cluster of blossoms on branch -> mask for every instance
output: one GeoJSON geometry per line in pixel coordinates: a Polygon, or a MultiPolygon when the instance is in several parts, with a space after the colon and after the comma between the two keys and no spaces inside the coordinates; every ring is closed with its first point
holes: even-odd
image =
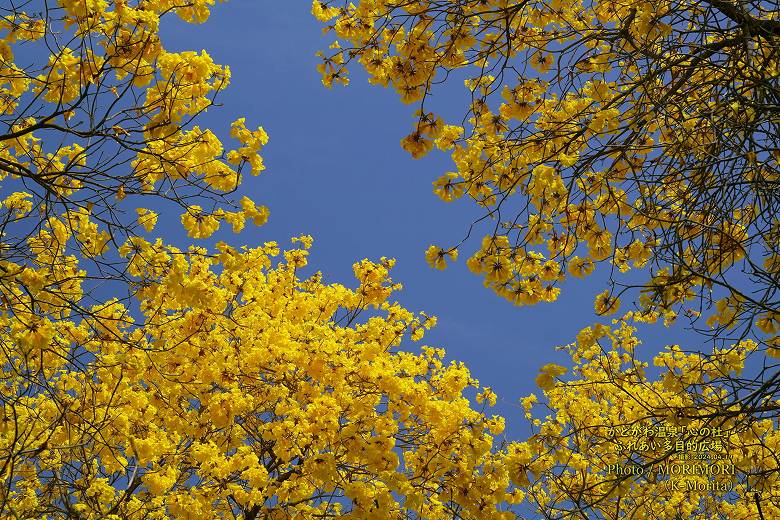
{"type": "MultiPolygon", "coordinates": [[[[545,364],[535,380],[544,397],[529,394],[519,405],[534,431],[525,441],[504,438],[505,419],[489,412],[499,396],[473,378],[463,363],[445,362],[443,349],[421,343],[437,318],[407,310],[393,297],[402,286],[391,279],[392,258],[354,263],[355,288],[330,282],[307,266],[313,238],[303,234],[285,251],[275,242],[237,248],[226,243],[177,247],[160,237],[160,216],[175,211],[189,239],[210,239],[225,222],[234,232],[267,222],[269,210],[239,192],[245,172],[260,174],[268,135],[237,118],[226,131],[238,144],[232,149],[199,122],[229,83],[231,71],[204,52],[167,52],[160,37],[161,19],[174,15],[191,24],[207,21],[215,0],[32,0],[0,7],[0,183],[0,275],[0,516],[92,519],[177,518],[405,518],[507,520],[531,514],[541,517],[756,519],[780,516],[778,459],[779,321],[776,294],[780,252],[776,189],[780,20],[763,2],[732,3],[721,0],[650,2],[493,0],[314,2],[311,13],[341,40],[320,56],[324,86],[347,85],[349,63],[359,61],[372,83],[396,89],[403,103],[417,103],[416,124],[400,145],[417,159],[437,149],[451,153],[455,168],[434,182],[434,193],[446,201],[468,198],[486,213],[471,227],[492,226],[466,264],[497,294],[521,306],[556,301],[565,279],[587,277],[601,264],[650,275],[635,288],[615,281],[594,299],[597,315],[619,312],[621,294],[639,288],[632,311],[584,329],[566,347],[572,365],[545,364]],[[720,431],[725,453],[704,452],[702,465],[726,455],[732,469],[716,475],[693,472],[683,491],[670,484],[668,464],[678,454],[653,436],[624,448],[609,433],[622,427],[655,431],[662,425],[681,431],[720,431]],[[636,328],[660,320],[671,324],[680,312],[703,320],[716,345],[705,353],[672,345],[653,356],[642,352],[636,328]],[[460,74],[468,94],[464,120],[452,125],[428,106],[436,85],[460,74]],[[117,295],[102,298],[104,285],[117,295]]],[[[458,247],[431,246],[424,255],[435,269],[457,259],[458,247]]]]}

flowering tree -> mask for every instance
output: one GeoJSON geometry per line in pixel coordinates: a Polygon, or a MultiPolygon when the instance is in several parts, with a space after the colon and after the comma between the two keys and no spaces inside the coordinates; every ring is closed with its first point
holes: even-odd
{"type": "Polygon", "coordinates": [[[572,360],[571,378],[564,378],[567,368],[553,364],[543,366],[536,381],[545,394],[541,401],[534,393],[522,399],[528,420],[532,421],[534,432],[526,441],[509,443],[505,451],[507,465],[514,482],[527,493],[525,499],[536,506],[544,518],[689,518],[770,519],[780,515],[777,454],[780,447],[780,434],[773,416],[777,414],[777,398],[749,394],[743,403],[734,403],[733,387],[740,382],[747,361],[759,345],[748,339],[707,354],[685,352],[680,345],[670,345],[647,362],[640,359],[636,328],[623,319],[613,325],[597,324],[582,330],[566,349],[572,360]]]}
{"type": "Polygon", "coordinates": [[[190,237],[209,237],[224,220],[240,231],[246,218],[262,225],[268,212],[245,197],[238,206],[224,197],[238,188],[244,170],[256,175],[264,168],[258,152],[268,138],[263,130],[249,131],[241,118],[233,124],[231,134],[240,144],[228,151],[212,131],[195,125],[201,112],[215,105],[216,96],[229,84],[230,68],[215,64],[206,52],[167,52],[158,34],[161,17],[175,15],[194,24],[206,20],[211,0],[149,2],[63,0],[59,2],[16,2],[0,9],[0,180],[9,194],[2,202],[0,228],[3,238],[3,264],[2,285],[4,298],[14,300],[13,283],[28,289],[30,283],[50,293],[51,306],[62,292],[60,285],[74,282],[75,268],[54,266],[65,253],[65,236],[72,236],[73,250],[98,269],[91,275],[120,280],[127,273],[122,262],[108,253],[129,237],[154,228],[159,214],[143,206],[169,202],[166,211],[178,209],[190,237]],[[48,269],[33,274],[32,266],[48,264],[48,269]]]}
{"type": "MultiPolygon", "coordinates": [[[[463,364],[444,365],[442,350],[424,347],[419,354],[395,351],[405,335],[419,341],[436,319],[411,313],[387,298],[399,287],[387,275],[393,261],[355,263],[358,288],[324,284],[319,273],[301,280],[296,271],[305,265],[311,237],[296,238],[302,248],[283,252],[284,260],[273,263],[280,250],[275,243],[240,251],[221,243],[213,254],[195,246],[186,251],[136,237],[121,247],[132,275],[145,282],[136,294],[143,316],[135,321],[127,307],[114,300],[92,308],[92,317],[83,321],[38,319],[33,326],[5,315],[2,320],[4,355],[3,417],[0,444],[4,485],[0,501],[0,512],[10,517],[59,516],[71,518],[245,518],[330,517],[397,518],[399,513],[421,517],[512,518],[499,511],[510,500],[508,472],[492,452],[493,437],[504,429],[503,419],[472,409],[462,391],[476,384],[463,364]],[[377,309],[370,318],[360,318],[368,306],[377,309]]],[[[478,397],[488,405],[496,398],[487,388],[478,397]]]]}
{"type": "MultiPolygon", "coordinates": [[[[565,277],[587,277],[601,261],[624,271],[646,268],[648,279],[640,284],[615,277],[594,304],[599,315],[618,312],[620,292],[640,288],[632,312],[582,331],[568,347],[573,366],[545,365],[536,380],[546,400],[528,395],[522,402],[535,433],[524,442],[497,441],[505,421],[486,412],[497,397],[458,363],[445,364],[441,348],[401,348],[422,339],[436,318],[407,310],[393,300],[392,259],[355,263],[356,288],[325,282],[322,273],[305,275],[311,236],[299,236],[285,252],[273,241],[257,247],[175,247],[154,233],[160,212],[174,209],[190,239],[209,238],[226,222],[238,233],[248,220],[262,226],[269,211],[238,192],[244,173],[260,174],[267,133],[238,119],[230,127],[233,149],[198,123],[229,82],[230,71],[203,52],[167,52],[160,37],[160,20],[175,15],[193,24],[207,20],[214,0],[25,0],[0,7],[0,205],[0,515],[4,517],[127,518],[454,518],[509,520],[532,508],[541,517],[771,518],[778,515],[778,355],[776,210],[778,21],[764,3],[563,3],[482,1],[314,3],[313,13],[350,46],[335,45],[320,67],[325,85],[347,83],[347,64],[359,60],[374,82],[396,88],[405,103],[420,103],[414,130],[401,144],[417,158],[437,147],[451,152],[457,168],[434,183],[443,200],[469,197],[494,225],[467,264],[498,293],[521,305],[555,300],[565,277]],[[671,346],[650,359],[639,351],[635,323],[673,320],[683,311],[717,341],[708,353],[671,346]],[[436,82],[461,72],[467,70],[466,124],[449,124],[425,106],[436,82]],[[700,470],[672,480],[688,451],[701,453],[700,470]],[[100,297],[102,282],[110,282],[118,297],[100,297]]],[[[457,257],[457,248],[431,246],[426,256],[438,268],[457,257]]]]}
{"type": "MultiPolygon", "coordinates": [[[[403,102],[417,104],[415,128],[401,143],[416,158],[437,147],[450,152],[456,167],[434,183],[435,193],[446,201],[466,197],[485,209],[484,216],[471,227],[489,231],[467,263],[495,292],[519,305],[556,300],[563,279],[588,276],[599,262],[608,262],[619,272],[650,266],[650,276],[636,302],[645,320],[672,319],[681,311],[698,317],[720,296],[704,328],[714,325],[744,333],[755,325],[770,337],[777,333],[777,193],[774,187],[780,159],[777,116],[780,21],[763,1],[736,5],[724,1],[642,2],[603,1],[570,3],[492,0],[379,2],[367,0],[339,7],[333,2],[314,2],[312,11],[340,41],[329,54],[321,53],[323,84],[347,83],[349,64],[357,61],[367,72],[371,83],[395,88],[403,102]],[[448,123],[427,107],[436,103],[430,95],[452,78],[464,78],[468,93],[463,126],[448,123]]],[[[600,315],[618,310],[617,294],[627,289],[613,276],[613,285],[595,303],[600,315]]],[[[433,265],[441,268],[454,248],[431,247],[426,254],[433,265]]]]}
{"type": "MultiPolygon", "coordinates": [[[[437,148],[449,152],[455,166],[434,182],[434,192],[446,202],[465,198],[483,210],[460,243],[430,247],[425,255],[433,267],[442,268],[457,257],[458,247],[481,230],[483,239],[466,263],[495,293],[520,306],[556,301],[565,280],[588,277],[600,263],[610,270],[609,284],[595,299],[596,314],[612,315],[627,298],[633,305],[614,323],[672,323],[682,314],[712,347],[696,345],[654,358],[667,371],[657,383],[641,364],[653,355],[596,349],[572,379],[561,378],[567,369],[557,365],[544,366],[539,380],[559,418],[542,422],[544,430],[532,445],[550,456],[535,473],[540,479],[536,500],[551,519],[561,514],[645,517],[656,502],[655,487],[631,486],[637,475],[610,479],[600,472],[609,458],[590,460],[600,429],[622,426],[661,427],[673,409],[673,427],[726,428],[744,433],[741,443],[759,443],[762,447],[740,453],[735,478],[747,486],[760,481],[766,500],[752,497],[741,512],[698,503],[698,499],[669,498],[666,516],[683,500],[687,505],[678,516],[720,514],[754,518],[779,496],[768,491],[778,480],[777,445],[780,339],[778,206],[780,28],[776,4],[706,0],[652,2],[601,0],[583,2],[482,0],[392,1],[363,0],[356,2],[314,1],[312,13],[337,40],[320,58],[324,85],[348,84],[350,66],[362,66],[370,83],[394,88],[403,103],[415,105],[413,130],[400,143],[415,159],[437,148]],[[462,80],[466,88],[461,110],[439,104],[435,94],[462,80]],[[631,414],[616,405],[622,398],[630,401],[631,414]],[[550,472],[556,463],[568,474],[550,472]]],[[[646,470],[676,454],[669,450],[621,453],[618,462],[635,461],[646,470]]],[[[714,504],[716,493],[699,497],[714,504]]]]}
{"type": "MultiPolygon", "coordinates": [[[[193,240],[211,236],[224,221],[239,232],[247,219],[263,225],[269,212],[244,196],[235,204],[230,198],[247,170],[256,175],[264,168],[259,152],[268,139],[263,129],[249,130],[241,118],[229,130],[238,145],[228,151],[213,131],[197,126],[199,117],[229,83],[229,68],[214,63],[206,52],[166,52],[158,30],[162,17],[174,15],[192,23],[206,20],[213,0],[61,0],[57,2],[16,2],[0,6],[0,179],[3,183],[0,262],[0,516],[12,518],[181,518],[396,517],[403,516],[508,518],[506,500],[514,500],[506,471],[493,452],[493,438],[503,430],[503,420],[473,408],[462,392],[478,384],[461,364],[444,365],[440,349],[399,352],[404,336],[419,341],[435,319],[413,314],[388,298],[398,286],[388,278],[392,260],[355,263],[358,288],[323,283],[321,274],[301,277],[312,238],[295,238],[301,247],[282,253],[275,243],[238,250],[220,242],[214,251],[195,246],[182,250],[153,235],[159,212],[178,207],[184,229],[193,240]],[[120,297],[101,300],[98,284],[107,280],[120,297]]],[[[478,395],[486,407],[496,399],[487,388],[478,395]]]]}

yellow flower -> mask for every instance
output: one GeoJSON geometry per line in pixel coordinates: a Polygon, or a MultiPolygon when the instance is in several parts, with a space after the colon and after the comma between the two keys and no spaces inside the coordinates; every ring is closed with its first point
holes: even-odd
{"type": "Polygon", "coordinates": [[[140,225],[142,225],[147,232],[151,232],[156,225],[158,218],[158,214],[155,212],[145,208],[137,208],[136,211],[138,215],[138,221],[140,225]]]}
{"type": "Polygon", "coordinates": [[[402,139],[401,144],[402,148],[411,154],[413,158],[418,159],[422,157],[432,150],[434,142],[423,137],[420,133],[415,131],[402,139]]]}
{"type": "Polygon", "coordinates": [[[547,73],[553,65],[554,58],[552,55],[541,50],[539,50],[531,55],[530,62],[531,66],[536,70],[541,73],[547,73]]]}
{"type": "Polygon", "coordinates": [[[437,246],[431,245],[426,251],[425,256],[427,263],[433,268],[441,270],[447,268],[447,263],[445,257],[449,256],[451,260],[455,261],[458,256],[458,250],[453,248],[448,251],[446,251],[437,246]]]}
{"type": "Polygon", "coordinates": [[[487,402],[489,406],[495,406],[497,400],[497,396],[490,387],[484,387],[482,392],[476,395],[476,399],[477,403],[487,402]]]}
{"type": "Polygon", "coordinates": [[[594,306],[595,312],[599,315],[609,315],[614,313],[619,309],[620,301],[617,297],[612,298],[610,290],[606,290],[595,297],[594,306]]]}
{"type": "Polygon", "coordinates": [[[537,376],[535,381],[537,385],[544,390],[550,390],[555,385],[555,378],[567,373],[568,369],[559,365],[550,363],[543,366],[540,370],[540,374],[537,376]]]}
{"type": "Polygon", "coordinates": [[[591,274],[595,267],[592,260],[589,258],[581,258],[578,256],[574,256],[569,263],[569,273],[578,278],[582,278],[591,274]]]}
{"type": "Polygon", "coordinates": [[[192,238],[209,238],[213,233],[219,229],[219,221],[214,215],[204,214],[201,207],[197,205],[189,206],[181,216],[181,221],[188,235],[192,238]]]}
{"type": "Polygon", "coordinates": [[[433,182],[434,189],[434,193],[440,197],[444,201],[449,202],[462,196],[465,190],[465,181],[458,181],[458,174],[454,172],[449,172],[433,182]]]}
{"type": "Polygon", "coordinates": [[[773,312],[769,312],[761,316],[756,322],[756,326],[762,331],[767,334],[774,334],[780,331],[780,313],[773,312]]]}

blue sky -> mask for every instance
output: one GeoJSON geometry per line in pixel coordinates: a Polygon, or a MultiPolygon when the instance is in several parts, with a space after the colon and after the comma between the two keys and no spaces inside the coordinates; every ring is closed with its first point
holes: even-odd
{"type": "MultiPolygon", "coordinates": [[[[458,242],[477,213],[468,201],[446,204],[433,194],[431,183],[452,166],[444,153],[415,161],[399,145],[400,139],[410,132],[414,107],[402,105],[393,91],[371,86],[357,67],[352,69],[352,85],[328,90],[321,85],[315,52],[326,48],[332,37],[322,35],[321,26],[309,13],[309,2],[266,3],[246,0],[232,0],[215,8],[211,20],[198,27],[168,18],[163,27],[163,44],[169,51],[206,49],[216,62],[232,67],[232,84],[219,100],[225,106],[210,110],[203,120],[219,135],[226,137],[231,120],[245,116],[250,129],[262,124],[271,137],[263,153],[267,170],[257,178],[246,177],[242,190],[271,211],[270,223],[260,228],[249,228],[240,235],[220,235],[232,244],[255,245],[272,239],[287,245],[289,237],[305,233],[316,238],[310,263],[330,281],[354,286],[352,263],[363,258],[393,257],[398,260],[392,276],[405,287],[396,297],[407,309],[437,315],[439,324],[424,342],[447,349],[448,359],[464,361],[482,385],[491,386],[500,396],[494,412],[507,417],[507,435],[514,438],[528,431],[517,399],[536,391],[534,379],[543,363],[558,362],[567,365],[565,356],[553,347],[571,342],[580,329],[598,320],[593,311],[593,296],[605,288],[606,270],[602,269],[585,283],[566,284],[558,302],[518,308],[496,296],[465,268],[465,261],[480,240],[465,244],[459,261],[444,271],[435,271],[426,264],[423,251],[432,243],[446,245],[458,242]]],[[[465,107],[452,88],[434,101],[440,106],[465,107]]],[[[654,328],[650,353],[671,340],[671,331],[654,328]]]]}

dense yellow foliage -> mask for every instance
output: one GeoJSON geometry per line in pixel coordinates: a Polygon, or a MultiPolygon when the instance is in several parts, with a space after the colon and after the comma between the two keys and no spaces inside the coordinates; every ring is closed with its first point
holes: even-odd
{"type": "Polygon", "coordinates": [[[160,18],[172,12],[189,22],[204,22],[214,2],[62,0],[54,11],[12,9],[0,22],[0,95],[5,113],[18,121],[0,140],[0,180],[10,194],[2,199],[0,346],[0,515],[4,518],[273,518],[397,518],[399,514],[435,517],[510,518],[506,505],[519,497],[511,494],[508,473],[495,454],[494,438],[504,431],[504,419],[483,413],[497,398],[487,387],[476,396],[484,410],[476,410],[463,393],[478,385],[463,364],[443,362],[444,350],[426,346],[404,351],[398,348],[404,338],[419,342],[436,318],[404,309],[390,297],[399,287],[388,276],[394,260],[355,263],[356,288],[324,283],[321,273],[301,278],[313,239],[307,235],[292,239],[299,247],[283,251],[274,242],[238,250],[220,241],[213,252],[193,245],[184,251],[150,235],[167,207],[130,206],[131,197],[153,195],[182,206],[181,223],[191,239],[210,238],[224,221],[240,232],[247,220],[264,225],[269,211],[244,195],[233,207],[214,206],[215,195],[236,191],[245,167],[255,176],[265,168],[259,152],[269,139],[262,127],[252,131],[240,117],[229,130],[239,146],[228,151],[214,132],[193,123],[229,82],[230,69],[214,63],[206,52],[167,52],[159,38],[160,18]],[[22,45],[47,57],[41,70],[15,63],[15,48],[22,45]],[[131,296],[99,302],[94,278],[114,281],[112,287],[131,296]],[[41,41],[63,31],[71,36],[70,47],[45,45],[41,41]]]}
{"type": "MultiPolygon", "coordinates": [[[[238,118],[228,130],[237,147],[227,149],[215,132],[195,124],[230,80],[230,68],[214,63],[207,52],[168,52],[159,37],[160,19],[172,13],[193,24],[206,21],[215,0],[59,0],[50,12],[29,4],[4,10],[0,23],[0,114],[13,120],[0,139],[0,264],[0,516],[11,518],[366,518],[509,519],[519,516],[633,518],[773,518],[779,516],[776,358],[780,358],[780,314],[769,296],[754,297],[727,283],[721,274],[760,255],[770,279],[780,270],[777,221],[763,229],[773,176],[780,154],[766,148],[723,160],[720,137],[758,136],[759,102],[778,73],[777,12],[732,12],[727,1],[704,2],[738,25],[686,52],[661,53],[673,32],[703,16],[700,4],[635,2],[363,1],[340,8],[317,0],[311,12],[352,49],[336,42],[320,66],[324,85],[348,84],[347,64],[355,58],[365,67],[372,83],[394,87],[404,103],[420,103],[415,129],[400,144],[416,159],[437,148],[451,152],[456,168],[434,182],[434,192],[446,202],[468,196],[501,224],[466,262],[492,289],[520,306],[557,300],[563,280],[586,277],[607,260],[622,272],[656,263],[635,310],[581,331],[568,349],[573,366],[546,363],[535,380],[545,399],[527,395],[520,404],[535,431],[526,441],[501,440],[506,420],[487,412],[498,398],[439,348],[417,345],[437,319],[407,310],[395,301],[390,259],[354,263],[355,288],[327,281],[307,268],[311,236],[296,237],[287,251],[272,241],[257,247],[176,247],[153,234],[168,201],[181,209],[177,216],[190,239],[210,238],[224,222],[240,233],[247,220],[262,226],[269,210],[243,195],[235,204],[222,197],[239,189],[244,171],[259,175],[268,134],[238,118]],[[635,324],[674,320],[680,306],[720,286],[706,325],[730,331],[745,316],[755,337],[727,338],[705,354],[670,346],[653,357],[639,355],[635,324]],[[480,72],[467,78],[469,129],[452,123],[422,106],[439,71],[476,66],[480,72]],[[709,158],[737,166],[747,194],[724,212],[706,196],[718,175],[709,158]],[[718,475],[690,474],[679,489],[664,474],[684,453],[702,453],[696,467],[730,466],[718,475]],[[128,295],[100,301],[97,284],[106,280],[128,295]],[[663,258],[669,232],[682,239],[676,262],[663,258]],[[43,57],[36,66],[21,66],[14,57],[22,47],[43,57]],[[498,215],[507,200],[524,206],[511,223],[498,215]],[[737,101],[714,101],[722,83],[736,91],[737,101]],[[741,30],[749,44],[741,48],[727,38],[741,30]],[[664,175],[639,183],[654,164],[664,175]],[[683,14],[677,28],[663,19],[672,12],[683,14]],[[519,58],[523,72],[508,66],[519,58]]],[[[622,310],[619,296],[611,287],[595,297],[594,311],[605,316],[622,310]]],[[[458,257],[457,248],[429,247],[425,259],[439,270],[458,257]]]]}
{"type": "MultiPolygon", "coordinates": [[[[424,346],[418,354],[396,350],[405,336],[420,340],[436,318],[409,312],[389,298],[399,286],[388,277],[393,260],[355,263],[356,288],[324,283],[319,273],[302,280],[295,273],[306,265],[311,237],[294,238],[302,247],[281,252],[276,243],[238,250],[221,243],[213,254],[195,246],[186,251],[136,237],[119,248],[140,286],[136,295],[142,316],[135,320],[129,308],[115,300],[93,307],[89,318],[79,322],[52,317],[36,292],[22,296],[0,319],[3,375],[0,449],[5,487],[1,495],[3,516],[36,517],[50,512],[82,518],[228,518],[234,513],[260,518],[339,516],[347,518],[396,518],[400,510],[428,518],[450,517],[455,506],[473,518],[510,518],[496,512],[496,504],[507,500],[508,472],[493,456],[494,437],[504,431],[503,419],[474,410],[462,392],[477,383],[461,363],[444,364],[442,350],[424,346]]],[[[34,287],[37,273],[27,268],[18,275],[34,287]]]]}
{"type": "MultiPolygon", "coordinates": [[[[757,322],[773,343],[773,328],[765,323],[775,312],[778,268],[778,247],[775,216],[780,209],[775,189],[780,158],[776,104],[780,66],[780,19],[776,5],[754,2],[738,7],[730,1],[580,1],[536,0],[396,1],[362,0],[358,2],[313,1],[312,13],[338,41],[329,53],[321,53],[323,84],[346,83],[351,63],[364,67],[370,83],[393,88],[402,102],[418,104],[413,131],[400,143],[416,159],[438,148],[449,152],[455,167],[434,182],[434,192],[446,202],[464,197],[482,208],[484,217],[473,223],[488,232],[466,264],[497,294],[520,306],[555,301],[565,278],[588,276],[599,262],[611,262],[614,272],[653,267],[637,301],[649,320],[670,319],[705,300],[711,304],[713,287],[731,299],[723,300],[735,322],[724,321],[722,311],[709,323],[726,327],[757,322]],[[451,122],[434,111],[452,114],[456,96],[445,88],[463,80],[468,92],[451,122]],[[742,283],[740,270],[750,275],[750,284],[742,283]],[[436,101],[444,91],[448,105],[436,101]]],[[[437,268],[445,266],[443,255],[453,247],[427,251],[428,261],[437,268]]],[[[614,306],[596,301],[598,314],[614,311],[614,306]]],[[[615,298],[619,288],[611,286],[605,298],[615,298]]]]}
{"type": "MultiPolygon", "coordinates": [[[[593,307],[599,316],[623,312],[618,330],[583,331],[574,347],[574,371],[553,363],[541,368],[537,381],[553,414],[544,420],[528,415],[541,429],[530,441],[508,448],[524,471],[513,474],[548,518],[570,517],[639,518],[772,518],[779,515],[777,446],[780,339],[778,236],[780,136],[777,102],[780,97],[780,11],[775,3],[720,0],[645,1],[609,0],[563,2],[558,0],[362,0],[354,2],[314,1],[311,12],[336,41],[320,58],[323,85],[347,84],[352,66],[362,66],[370,83],[394,89],[403,103],[415,105],[413,128],[400,144],[415,159],[438,149],[450,154],[454,167],[432,183],[435,195],[447,202],[465,198],[481,210],[462,242],[482,229],[484,238],[465,264],[497,294],[519,306],[556,301],[565,283],[593,274],[598,264],[610,264],[609,286],[596,296],[593,307]],[[716,424],[729,432],[727,451],[736,464],[735,482],[760,490],[758,495],[738,485],[727,498],[711,487],[700,493],[661,488],[657,465],[679,455],[671,449],[609,455],[616,442],[604,439],[600,429],[619,426],[657,427],[666,421],[699,429],[716,424]],[[632,358],[636,342],[626,323],[674,323],[678,316],[688,317],[709,345],[674,348],[655,357],[661,373],[632,358]],[[607,464],[629,463],[645,468],[645,477],[605,475],[607,464]],[[608,337],[618,346],[602,350],[594,340],[608,337]]],[[[441,270],[459,253],[455,247],[431,246],[424,255],[431,266],[441,270]]]]}
{"type": "Polygon", "coordinates": [[[653,357],[652,364],[641,361],[635,327],[626,320],[615,320],[612,327],[600,323],[582,330],[574,343],[565,346],[573,362],[572,377],[563,379],[566,368],[554,364],[543,367],[537,381],[544,393],[546,410],[534,394],[522,400],[528,419],[534,423],[534,433],[527,441],[509,444],[505,453],[515,482],[523,487],[530,502],[541,504],[543,511],[574,514],[585,509],[594,518],[708,518],[759,519],[754,494],[760,493],[763,518],[774,518],[780,515],[780,478],[777,459],[780,435],[774,419],[755,416],[759,409],[766,413],[779,407],[777,396],[750,396],[735,404],[727,381],[742,374],[746,359],[758,346],[749,339],[706,354],[688,353],[673,344],[653,357]]]}
{"type": "MultiPolygon", "coordinates": [[[[243,169],[256,176],[265,169],[259,152],[269,138],[262,128],[250,130],[242,117],[233,123],[230,134],[240,145],[228,150],[212,131],[193,124],[196,117],[213,105],[215,96],[230,84],[230,68],[214,63],[207,52],[168,52],[159,36],[161,17],[174,13],[187,22],[203,22],[214,0],[179,1],[105,1],[61,0],[58,8],[45,11],[31,4],[5,11],[0,23],[0,100],[3,114],[13,115],[14,122],[0,141],[0,180],[20,180],[39,210],[33,214],[21,199],[6,199],[5,207],[15,210],[12,221],[33,220],[43,214],[54,217],[63,211],[80,215],[81,225],[79,237],[86,255],[100,256],[110,235],[130,234],[139,228],[107,210],[112,203],[129,196],[166,199],[182,208],[181,220],[191,238],[211,237],[223,220],[239,231],[248,219],[261,226],[267,218],[268,210],[245,197],[235,211],[215,205],[208,210],[187,201],[193,196],[222,203],[221,195],[238,189],[243,169]],[[85,220],[91,211],[111,228],[99,233],[85,220]],[[68,45],[52,45],[46,40],[63,30],[71,37],[68,45]],[[47,65],[28,64],[30,52],[47,65]],[[16,48],[26,51],[19,63],[15,59],[16,48]]],[[[154,226],[152,216],[137,222],[149,232],[154,226]]],[[[21,182],[11,182],[8,186],[14,188],[21,182]]],[[[116,244],[122,237],[112,237],[116,244]]]]}

